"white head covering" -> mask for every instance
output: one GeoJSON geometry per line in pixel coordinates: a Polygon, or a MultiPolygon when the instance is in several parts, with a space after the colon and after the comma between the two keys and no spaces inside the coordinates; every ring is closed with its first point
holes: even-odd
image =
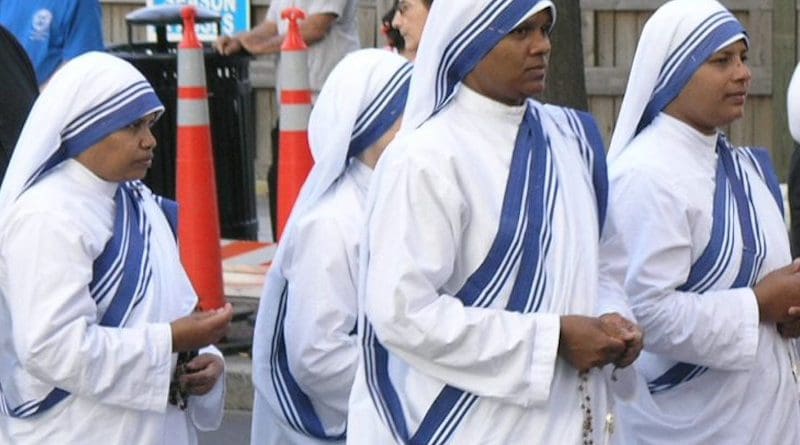
{"type": "Polygon", "coordinates": [[[0,222],[19,196],[48,170],[66,159],[75,157],[110,134],[153,112],[163,111],[163,107],[152,88],[139,71],[122,59],[100,52],[91,52],[72,59],[54,74],[32,108],[21,133],[0,189],[0,222]]]}
{"type": "MultiPolygon", "coordinates": [[[[345,170],[351,158],[358,155],[376,142],[401,116],[405,105],[412,68],[411,64],[401,56],[384,50],[374,49],[366,49],[352,52],[342,60],[329,75],[316,101],[309,120],[309,143],[315,163],[292,210],[292,219],[303,213],[319,199],[345,170]]],[[[287,223],[287,235],[291,224],[287,223]]]]}
{"type": "Polygon", "coordinates": [[[609,162],[617,157],[633,138],[676,98],[698,69],[703,64],[718,50],[742,38],[749,45],[745,29],[732,13],[715,0],[673,0],[660,7],[646,23],[638,44],[624,98],[609,149],[609,162]]]}
{"type": "MultiPolygon", "coordinates": [[[[351,158],[359,154],[376,142],[401,116],[406,102],[412,66],[405,58],[391,52],[377,49],[365,49],[350,53],[336,66],[327,79],[318,97],[309,119],[309,143],[315,163],[307,178],[295,203],[273,260],[273,265],[279,265],[287,249],[291,246],[295,222],[314,205],[344,172],[351,158]]],[[[270,286],[268,279],[265,290],[270,286]]]]}
{"type": "Polygon", "coordinates": [[[787,113],[789,128],[793,138],[795,141],[800,143],[800,64],[798,64],[794,72],[787,91],[787,113]]]}
{"type": "Polygon", "coordinates": [[[549,7],[555,24],[556,10],[551,0],[437,0],[432,4],[415,62],[408,102],[405,112],[401,131],[405,132],[416,128],[444,108],[453,96],[456,87],[497,44],[504,37],[524,20],[549,7]]]}

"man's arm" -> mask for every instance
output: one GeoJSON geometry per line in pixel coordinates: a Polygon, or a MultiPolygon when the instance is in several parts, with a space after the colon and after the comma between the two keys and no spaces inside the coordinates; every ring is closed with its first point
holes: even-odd
{"type": "MultiPolygon", "coordinates": [[[[285,36],[278,33],[277,22],[266,20],[252,29],[234,36],[221,36],[215,44],[215,48],[222,54],[228,55],[237,53],[243,50],[255,55],[273,54],[279,52],[285,36]]],[[[311,45],[324,39],[334,24],[338,16],[331,13],[311,14],[307,19],[300,22],[300,32],[306,44],[311,45]]]]}

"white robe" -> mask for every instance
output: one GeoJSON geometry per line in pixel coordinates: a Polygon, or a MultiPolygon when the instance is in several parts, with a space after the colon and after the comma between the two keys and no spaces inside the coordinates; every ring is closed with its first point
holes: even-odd
{"type": "MultiPolygon", "coordinates": [[[[461,86],[447,109],[432,118],[415,131],[395,140],[382,159],[374,176],[375,202],[368,225],[369,237],[365,288],[360,291],[360,309],[389,353],[388,372],[403,406],[403,415],[409,434],[413,435],[426,411],[445,383],[480,396],[463,417],[447,443],[514,444],[580,444],[584,414],[580,408],[579,373],[557,354],[560,314],[594,314],[598,289],[598,219],[591,179],[572,133],[567,131],[561,109],[531,103],[540,112],[546,137],[550,137],[559,189],[556,200],[550,261],[546,265],[549,295],[539,312],[523,314],[504,310],[512,286],[507,284],[489,308],[467,307],[453,296],[483,261],[496,234],[513,150],[525,107],[508,107],[461,86]]],[[[376,407],[367,384],[367,369],[362,355],[351,395],[348,436],[348,444],[394,444],[393,436],[376,407]]],[[[606,391],[600,373],[595,370],[589,375],[596,444],[605,441],[606,391]]],[[[360,316],[359,333],[363,335],[363,320],[360,316]]]]}
{"type": "MultiPolygon", "coordinates": [[[[644,379],[650,381],[664,371],[665,361],[671,360],[707,366],[709,370],[693,379],[652,395],[644,387],[635,403],[618,405],[620,419],[631,444],[800,444],[800,419],[798,389],[792,371],[791,342],[780,337],[774,324],[759,323],[758,307],[751,288],[727,289],[718,285],[703,293],[682,292],[675,289],[687,281],[690,268],[710,242],[717,159],[715,149],[717,135],[703,135],[682,122],[662,113],[609,166],[611,189],[607,238],[600,255],[610,262],[629,266],[616,271],[631,301],[632,309],[645,333],[645,351],[635,364],[644,379]]],[[[791,261],[784,222],[774,197],[751,164],[743,162],[751,183],[758,224],[765,237],[767,255],[757,279],[791,261]]],[[[740,255],[733,255],[725,278],[739,271],[740,255]]]]}
{"type": "MultiPolygon", "coordinates": [[[[355,333],[357,306],[358,248],[364,225],[364,203],[372,169],[354,158],[342,176],[296,223],[295,235],[291,237],[293,244],[285,250],[291,253],[283,257],[282,268],[289,287],[284,325],[288,365],[300,388],[308,396],[328,435],[344,431],[347,418],[347,404],[356,367],[358,345],[355,333]]],[[[268,400],[276,396],[271,382],[256,380],[254,411],[251,440],[253,444],[330,444],[338,441],[325,441],[299,433],[287,423],[283,415],[274,411],[268,400]]],[[[279,302],[262,299],[259,309],[257,328],[253,337],[260,339],[272,339],[279,302]]]]}
{"type": "Polygon", "coordinates": [[[164,215],[148,190],[144,191],[143,205],[153,227],[150,243],[153,275],[150,291],[134,309],[124,329],[98,326],[98,308],[88,292],[94,259],[101,253],[112,232],[117,184],[101,180],[76,161],[67,159],[36,183],[14,203],[0,237],[0,282],[3,298],[0,302],[0,325],[9,327],[0,331],[0,345],[15,354],[14,363],[4,363],[0,375],[7,388],[16,387],[31,391],[30,399],[55,386],[71,392],[68,397],[44,413],[23,420],[0,416],[0,443],[7,444],[192,444],[196,443],[195,427],[205,430],[217,428],[221,422],[224,394],[224,375],[207,396],[190,398],[190,409],[184,413],[166,402],[176,355],[172,354],[170,322],[191,312],[196,304],[196,296],[180,264],[174,239],[164,215]]]}

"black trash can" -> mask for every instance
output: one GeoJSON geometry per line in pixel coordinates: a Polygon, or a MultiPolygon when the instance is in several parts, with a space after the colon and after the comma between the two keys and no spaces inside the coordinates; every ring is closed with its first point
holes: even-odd
{"type": "MultiPolygon", "coordinates": [[[[255,197],[254,162],[255,152],[254,102],[252,88],[249,78],[249,56],[222,56],[207,46],[204,52],[209,105],[210,126],[214,156],[221,234],[224,238],[257,240],[258,227],[255,197]]],[[[152,85],[165,107],[164,114],[154,127],[153,132],[158,142],[152,165],[144,181],[156,193],[174,200],[176,183],[177,99],[177,53],[176,44],[166,42],[164,30],[165,23],[180,23],[179,13],[171,22],[160,16],[152,22],[139,18],[133,24],[157,24],[159,41],[155,43],[130,43],[110,47],[109,52],[132,63],[152,85]]],[[[126,18],[137,12],[160,7],[153,7],[135,11],[126,18]]]]}

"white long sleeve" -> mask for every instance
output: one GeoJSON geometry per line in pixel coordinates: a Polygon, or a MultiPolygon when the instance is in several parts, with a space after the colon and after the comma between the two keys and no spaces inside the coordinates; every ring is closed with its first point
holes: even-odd
{"type": "Polygon", "coordinates": [[[675,360],[730,370],[744,370],[753,367],[758,343],[759,314],[754,294],[750,288],[715,290],[702,293],[684,292],[676,290],[688,279],[694,248],[692,213],[679,192],[684,186],[654,179],[651,172],[629,169],[625,175],[616,179],[612,188],[610,236],[619,239],[614,247],[603,251],[606,262],[629,261],[624,280],[634,314],[646,331],[645,346],[647,350],[675,360]]]}
{"type": "MultiPolygon", "coordinates": [[[[226,390],[225,372],[223,367],[223,371],[213,387],[209,392],[201,396],[191,396],[189,400],[188,413],[195,428],[200,431],[211,431],[216,430],[221,426],[224,414],[226,390]]],[[[199,350],[199,354],[212,354],[220,358],[224,362],[224,358],[221,352],[215,346],[211,345],[199,350]]]]}
{"type": "Polygon", "coordinates": [[[347,403],[357,364],[358,344],[355,332],[357,309],[357,244],[363,224],[352,220],[353,215],[362,215],[361,205],[351,193],[327,194],[316,209],[299,222],[289,266],[283,269],[288,282],[288,294],[284,324],[287,358],[290,369],[298,384],[321,412],[335,412],[337,416],[325,416],[346,420],[347,403]]]}
{"type": "Polygon", "coordinates": [[[600,242],[599,272],[598,279],[599,283],[597,304],[594,314],[601,315],[616,312],[632,322],[637,322],[624,289],[624,278],[627,265],[626,258],[620,255],[606,254],[606,250],[620,242],[618,229],[611,227],[615,223],[614,219],[609,215],[606,219],[602,236],[600,242]]]}

